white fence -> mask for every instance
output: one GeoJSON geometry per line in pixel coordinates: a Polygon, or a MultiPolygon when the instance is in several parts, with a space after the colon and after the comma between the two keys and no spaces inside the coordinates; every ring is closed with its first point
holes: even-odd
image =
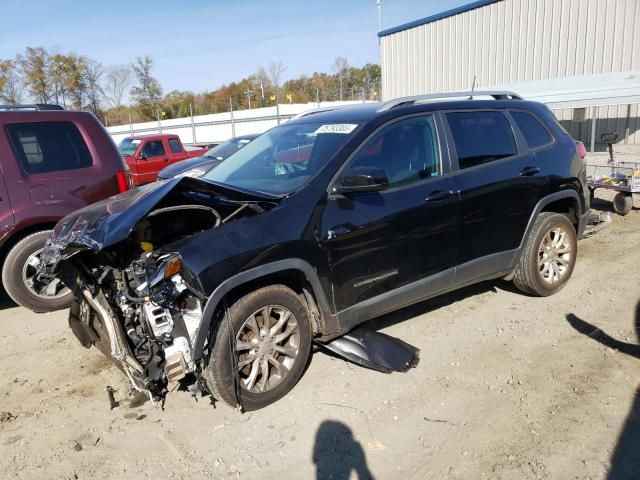
{"type": "Polygon", "coordinates": [[[314,108],[341,105],[359,104],[359,101],[344,101],[342,102],[328,102],[301,104],[281,104],[277,106],[251,109],[181,118],[114,126],[107,129],[117,144],[127,136],[142,134],[171,133],[179,135],[182,142],[187,145],[202,144],[223,141],[235,136],[262,133],[297,114],[314,108]]]}

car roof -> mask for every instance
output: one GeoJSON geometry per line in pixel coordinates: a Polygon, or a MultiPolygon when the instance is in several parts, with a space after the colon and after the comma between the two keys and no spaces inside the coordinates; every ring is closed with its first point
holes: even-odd
{"type": "Polygon", "coordinates": [[[179,136],[176,134],[145,134],[141,135],[135,135],[126,137],[126,138],[136,140],[148,139],[159,138],[176,138],[179,136]]]}
{"type": "Polygon", "coordinates": [[[234,137],[228,140],[253,140],[257,138],[260,134],[248,134],[244,135],[241,135],[234,137]]]}
{"type": "Polygon", "coordinates": [[[333,108],[321,109],[304,113],[286,123],[339,123],[343,122],[366,123],[378,117],[392,118],[406,114],[439,110],[457,110],[466,109],[473,110],[480,109],[484,110],[491,109],[523,109],[535,111],[546,107],[540,103],[517,99],[501,99],[497,100],[477,99],[462,99],[450,100],[438,100],[418,101],[414,103],[399,104],[388,109],[383,109],[385,103],[370,103],[352,106],[341,106],[333,108]]]}

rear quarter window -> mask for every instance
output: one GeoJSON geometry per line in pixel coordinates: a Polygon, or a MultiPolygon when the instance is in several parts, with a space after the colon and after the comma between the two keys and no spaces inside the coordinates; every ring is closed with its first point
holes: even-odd
{"type": "Polygon", "coordinates": [[[170,138],[169,141],[168,139],[170,148],[173,153],[178,153],[182,152],[182,148],[180,142],[175,138],[170,138]]]}
{"type": "Polygon", "coordinates": [[[29,123],[9,124],[6,128],[19,162],[26,174],[34,174],[70,170],[89,167],[94,164],[88,148],[76,125],[71,122],[31,122],[29,123]]]}
{"type": "Polygon", "coordinates": [[[511,115],[515,121],[519,129],[523,135],[530,149],[532,149],[551,144],[554,139],[545,126],[534,116],[526,112],[512,111],[511,115]]]}

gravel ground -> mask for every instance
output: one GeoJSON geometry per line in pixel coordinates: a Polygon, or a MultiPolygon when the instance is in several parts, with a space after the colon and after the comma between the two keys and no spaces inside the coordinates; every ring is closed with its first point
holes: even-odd
{"type": "MultiPolygon", "coordinates": [[[[0,477],[5,478],[38,479],[42,478],[101,479],[124,478],[240,478],[517,479],[637,479],[640,471],[640,393],[638,386],[640,291],[640,212],[635,210],[625,217],[614,216],[611,226],[595,237],[580,242],[578,262],[572,278],[564,290],[549,299],[523,296],[503,281],[485,283],[405,309],[376,321],[375,326],[420,348],[421,363],[408,373],[386,375],[367,370],[316,352],[303,379],[286,398],[263,410],[243,415],[219,403],[213,407],[208,397],[194,399],[186,392],[170,392],[164,409],[131,401],[125,377],[95,350],[83,350],[66,326],[66,311],[39,316],[3,300],[0,315],[0,477]],[[111,411],[105,388],[112,385],[119,406],[111,411]]],[[[596,208],[609,209],[608,202],[596,201],[596,208]]]]}

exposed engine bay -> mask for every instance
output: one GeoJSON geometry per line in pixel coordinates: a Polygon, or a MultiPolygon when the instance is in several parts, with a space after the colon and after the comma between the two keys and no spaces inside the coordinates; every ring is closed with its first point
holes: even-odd
{"type": "Polygon", "coordinates": [[[44,286],[55,275],[73,290],[75,298],[70,311],[69,323],[74,333],[85,347],[95,346],[112,359],[123,369],[136,389],[146,393],[154,401],[162,400],[170,384],[183,381],[192,389],[199,389],[199,364],[193,354],[195,342],[200,328],[206,295],[194,287],[192,268],[184,264],[179,251],[173,249],[174,243],[242,218],[260,213],[277,203],[261,200],[237,200],[205,189],[171,188],[156,202],[144,202],[162,188],[150,187],[147,197],[133,194],[123,209],[115,203],[103,202],[61,221],[45,248],[43,265],[38,277],[44,286]],[[123,238],[113,237],[109,245],[104,239],[119,228],[127,235],[123,238]],[[115,223],[106,227],[105,218],[110,219],[117,213],[128,214],[115,223]],[[153,203],[147,212],[131,212],[153,203]]]}

